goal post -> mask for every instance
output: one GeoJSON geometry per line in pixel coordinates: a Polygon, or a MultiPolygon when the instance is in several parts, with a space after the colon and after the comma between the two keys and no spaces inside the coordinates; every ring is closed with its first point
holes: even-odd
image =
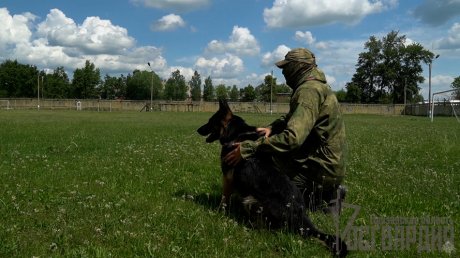
{"type": "Polygon", "coordinates": [[[444,91],[436,92],[432,94],[432,100],[430,110],[430,114],[431,122],[433,122],[434,118],[434,116],[435,106],[440,104],[441,102],[445,105],[449,105],[451,110],[452,110],[452,116],[455,116],[458,122],[460,122],[460,117],[459,119],[460,111],[460,99],[457,99],[458,94],[454,94],[455,92],[460,91],[460,89],[451,89],[453,90],[448,90],[444,91]],[[442,97],[440,96],[444,96],[443,100],[439,102],[439,97],[442,97]],[[438,101],[435,101],[435,97],[438,97],[438,101]]]}

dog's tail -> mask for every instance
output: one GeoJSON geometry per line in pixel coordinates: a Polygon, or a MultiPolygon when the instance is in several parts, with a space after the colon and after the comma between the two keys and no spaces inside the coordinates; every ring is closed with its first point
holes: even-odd
{"type": "Polygon", "coordinates": [[[314,237],[318,239],[324,243],[333,254],[334,257],[346,257],[348,253],[347,245],[346,244],[340,237],[341,236],[336,236],[324,233],[318,230],[314,227],[311,227],[305,232],[304,228],[300,230],[300,234],[306,238],[314,237]]]}

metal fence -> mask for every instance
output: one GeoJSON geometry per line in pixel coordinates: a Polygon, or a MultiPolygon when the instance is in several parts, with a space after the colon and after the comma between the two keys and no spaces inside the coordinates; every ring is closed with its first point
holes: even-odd
{"type": "MultiPolygon", "coordinates": [[[[456,113],[457,117],[460,113],[460,103],[456,102],[457,103],[452,103],[448,101],[444,102],[437,102],[432,105],[434,105],[433,110],[433,115],[436,116],[455,116],[456,113]]],[[[404,110],[403,114],[409,115],[420,116],[429,116],[430,111],[429,107],[430,106],[426,103],[422,104],[413,104],[407,105],[405,109],[404,110]]]]}

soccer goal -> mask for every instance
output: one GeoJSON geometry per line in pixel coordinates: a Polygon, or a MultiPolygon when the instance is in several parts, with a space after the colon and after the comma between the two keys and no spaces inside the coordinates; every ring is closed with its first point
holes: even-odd
{"type": "Polygon", "coordinates": [[[10,105],[10,104],[9,100],[0,100],[0,109],[4,109],[8,110],[12,109],[10,105]]]}
{"type": "Polygon", "coordinates": [[[460,111],[460,100],[457,93],[460,89],[455,89],[451,90],[444,91],[432,93],[431,113],[430,111],[431,120],[433,123],[434,116],[437,115],[454,116],[460,124],[460,117],[459,119],[460,111]]]}

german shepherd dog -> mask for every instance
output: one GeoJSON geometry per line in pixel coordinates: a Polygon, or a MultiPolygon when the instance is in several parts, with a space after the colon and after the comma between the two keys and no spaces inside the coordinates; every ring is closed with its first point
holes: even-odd
{"type": "Polygon", "coordinates": [[[230,166],[223,161],[225,155],[234,149],[233,143],[248,140],[255,140],[260,137],[256,131],[256,127],[248,125],[242,118],[233,114],[226,101],[219,101],[219,109],[207,122],[196,131],[203,136],[207,136],[206,142],[210,143],[219,140],[221,145],[221,167],[223,174],[223,193],[221,205],[228,206],[232,192],[237,191],[242,197],[251,196],[256,199],[265,222],[272,228],[279,228],[286,227],[290,232],[298,234],[306,238],[315,237],[324,243],[332,251],[334,256],[345,257],[347,253],[347,244],[338,237],[323,233],[317,229],[307,215],[303,195],[299,189],[291,182],[287,175],[281,173],[275,169],[270,157],[265,157],[259,154],[240,162],[235,166],[230,166]]]}

